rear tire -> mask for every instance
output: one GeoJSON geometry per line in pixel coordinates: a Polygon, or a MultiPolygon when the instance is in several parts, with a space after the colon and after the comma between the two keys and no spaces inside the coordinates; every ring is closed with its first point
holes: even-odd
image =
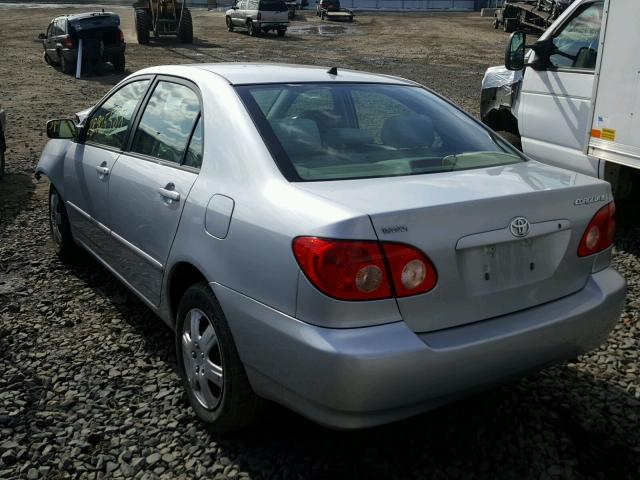
{"type": "Polygon", "coordinates": [[[280,37],[284,37],[286,33],[286,29],[278,29],[277,32],[277,36],[280,37]]]}
{"type": "Polygon", "coordinates": [[[60,65],[63,73],[67,74],[71,74],[74,70],[74,66],[72,62],[66,59],[66,58],[63,53],[59,53],[60,61],[60,65]]]}
{"type": "Polygon", "coordinates": [[[181,299],[178,309],[176,321],[176,346],[178,369],[191,406],[199,418],[211,430],[217,432],[227,432],[241,429],[256,420],[263,411],[265,401],[254,393],[249,383],[224,314],[210,287],[205,281],[189,287],[181,299]]]}
{"type": "Polygon", "coordinates": [[[193,43],[193,26],[192,19],[190,11],[186,6],[182,13],[182,18],[178,28],[177,36],[179,41],[182,43],[190,44],[193,43]]]}
{"type": "Polygon", "coordinates": [[[226,19],[226,23],[227,29],[229,32],[233,32],[234,31],[234,27],[231,18],[227,16],[226,19]]]}
{"type": "Polygon", "coordinates": [[[126,63],[124,54],[121,54],[113,59],[112,62],[111,62],[116,72],[121,73],[125,71],[125,69],[126,63]]]}
{"type": "Polygon", "coordinates": [[[144,45],[148,44],[150,36],[149,34],[150,28],[150,16],[148,11],[143,9],[135,9],[135,24],[137,40],[139,44],[144,45]]]}
{"type": "Polygon", "coordinates": [[[255,27],[252,21],[248,21],[247,25],[248,35],[252,37],[254,37],[258,36],[259,32],[259,29],[255,27]]]}
{"type": "Polygon", "coordinates": [[[59,258],[64,262],[69,262],[74,260],[77,256],[79,248],[73,238],[67,213],[63,199],[51,183],[49,194],[49,225],[55,251],[59,258]]]}

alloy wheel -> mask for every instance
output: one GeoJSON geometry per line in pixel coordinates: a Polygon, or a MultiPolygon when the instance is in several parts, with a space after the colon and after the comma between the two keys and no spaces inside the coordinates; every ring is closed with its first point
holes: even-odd
{"type": "Polygon", "coordinates": [[[222,358],[218,338],[211,321],[202,310],[195,308],[188,311],[184,320],[181,338],[183,363],[189,386],[194,396],[200,405],[206,409],[213,410],[218,406],[222,397],[223,389],[223,371],[222,358]]]}

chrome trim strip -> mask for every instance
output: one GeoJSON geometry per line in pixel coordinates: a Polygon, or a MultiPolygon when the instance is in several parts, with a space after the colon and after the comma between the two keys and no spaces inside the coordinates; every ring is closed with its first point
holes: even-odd
{"type": "Polygon", "coordinates": [[[83,210],[68,200],[66,203],[87,220],[99,227],[104,233],[109,234],[111,233],[108,227],[96,220],[83,210]]]}
{"type": "Polygon", "coordinates": [[[164,265],[145,252],[128,241],[113,231],[111,231],[112,237],[117,240],[123,245],[127,247],[136,254],[141,257],[150,264],[158,270],[163,271],[164,265]]]}

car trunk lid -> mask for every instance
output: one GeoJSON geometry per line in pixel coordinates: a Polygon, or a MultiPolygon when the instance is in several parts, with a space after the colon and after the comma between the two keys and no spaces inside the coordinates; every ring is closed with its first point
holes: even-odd
{"type": "Polygon", "coordinates": [[[327,182],[311,182],[300,184],[302,188],[369,214],[379,240],[401,242],[420,248],[433,262],[438,272],[438,284],[430,293],[397,299],[402,318],[416,332],[439,330],[498,316],[539,305],[573,293],[583,288],[592,269],[593,257],[577,257],[578,244],[593,214],[609,200],[609,186],[599,180],[534,162],[525,162],[508,166],[425,175],[327,182]],[[530,229],[523,237],[516,236],[526,224],[530,229]],[[591,203],[580,202],[585,198],[598,199],[591,203]]]}

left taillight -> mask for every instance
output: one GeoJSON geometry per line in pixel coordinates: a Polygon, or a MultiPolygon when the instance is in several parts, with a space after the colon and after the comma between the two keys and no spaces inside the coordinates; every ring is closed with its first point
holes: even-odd
{"type": "Polygon", "coordinates": [[[70,49],[74,48],[74,44],[73,40],[71,36],[68,35],[63,38],[61,44],[62,42],[63,47],[70,49]]]}
{"type": "Polygon", "coordinates": [[[124,34],[123,34],[122,30],[118,29],[119,40],[121,44],[125,42],[124,38],[124,34]]]}
{"type": "Polygon", "coordinates": [[[595,254],[608,248],[612,245],[614,241],[616,225],[615,220],[615,203],[611,202],[599,210],[594,216],[590,222],[583,235],[578,250],[578,256],[583,257],[595,254]]]}
{"type": "Polygon", "coordinates": [[[437,282],[436,269],[428,258],[420,250],[407,245],[391,242],[339,240],[314,237],[297,237],[293,243],[293,251],[300,268],[314,286],[327,295],[342,300],[373,300],[414,295],[431,290],[437,282]]]}

